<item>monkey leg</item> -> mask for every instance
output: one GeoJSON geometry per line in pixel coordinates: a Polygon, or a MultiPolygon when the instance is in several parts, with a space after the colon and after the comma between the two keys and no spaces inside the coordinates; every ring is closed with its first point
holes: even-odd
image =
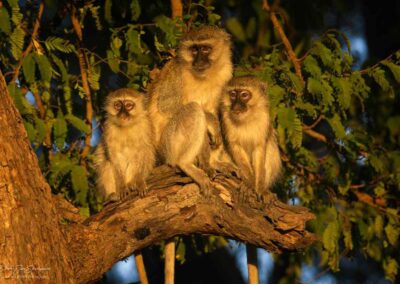
{"type": "Polygon", "coordinates": [[[98,174],[98,178],[97,182],[100,189],[101,187],[103,197],[104,199],[104,205],[114,202],[118,201],[119,200],[119,196],[117,186],[117,182],[116,177],[115,170],[113,166],[110,161],[105,161],[98,174]]]}
{"type": "Polygon", "coordinates": [[[134,254],[136,266],[140,281],[141,284],[149,284],[146,272],[144,263],[142,254],[139,252],[134,254]]]}
{"type": "Polygon", "coordinates": [[[196,160],[204,146],[207,128],[205,115],[200,106],[196,103],[192,102],[184,106],[173,116],[163,132],[162,137],[163,152],[167,164],[178,167],[198,184],[205,195],[209,195],[211,186],[209,177],[207,175],[203,170],[195,166],[196,160]]]}
{"type": "Polygon", "coordinates": [[[248,244],[246,246],[247,261],[248,273],[248,283],[251,284],[257,284],[259,283],[258,276],[258,266],[257,249],[255,246],[248,244]]]}
{"type": "Polygon", "coordinates": [[[173,238],[166,243],[165,248],[165,266],[164,271],[165,279],[164,283],[167,284],[174,284],[175,263],[175,242],[173,238]]]}

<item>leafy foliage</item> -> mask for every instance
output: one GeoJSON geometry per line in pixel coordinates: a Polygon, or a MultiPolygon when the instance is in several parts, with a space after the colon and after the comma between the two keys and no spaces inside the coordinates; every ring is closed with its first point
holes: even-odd
{"type": "MultiPolygon", "coordinates": [[[[314,255],[318,255],[322,266],[327,266],[333,270],[339,270],[341,257],[359,252],[380,263],[387,278],[392,281],[398,279],[399,241],[400,139],[399,88],[400,80],[400,51],[361,72],[352,70],[353,59],[348,39],[341,32],[330,30],[312,43],[299,42],[294,52],[304,51],[304,56],[299,60],[303,79],[297,76],[283,46],[274,44],[281,41],[273,28],[265,30],[269,22],[269,14],[262,10],[259,1],[252,1],[252,14],[248,18],[229,16],[224,20],[226,29],[231,33],[235,46],[235,57],[238,62],[236,74],[254,73],[268,83],[272,119],[276,128],[286,171],[282,180],[275,190],[282,198],[294,198],[317,214],[317,220],[309,225],[322,240],[293,266],[314,255]]],[[[36,38],[31,37],[38,9],[37,5],[29,9],[30,1],[5,0],[0,8],[0,66],[4,73],[16,71],[18,64],[22,66],[17,82],[9,82],[9,90],[23,118],[31,143],[37,151],[42,169],[55,193],[60,193],[80,207],[84,215],[99,209],[99,201],[95,198],[91,152],[86,157],[82,154],[85,144],[84,137],[93,135],[100,126],[90,127],[103,119],[101,110],[105,95],[115,88],[127,86],[145,91],[151,75],[173,55],[183,33],[187,28],[203,24],[220,24],[222,11],[201,1],[185,3],[183,18],[170,19],[168,1],[155,5],[134,0],[85,1],[77,6],[78,21],[83,31],[83,42],[79,41],[70,22],[62,20],[70,15],[73,1],[61,2],[54,7],[44,7],[53,13],[40,20],[41,27],[36,38]],[[86,72],[95,117],[92,122],[87,118],[88,102],[82,72],[86,72]],[[79,68],[78,51],[83,52],[85,71],[79,68]],[[36,101],[32,106],[24,97],[32,94],[36,101]],[[26,53],[29,42],[34,42],[32,49],[26,53]]],[[[204,251],[224,244],[220,238],[212,238],[197,249],[204,251]]],[[[190,239],[179,242],[177,256],[184,262],[190,239]]]]}

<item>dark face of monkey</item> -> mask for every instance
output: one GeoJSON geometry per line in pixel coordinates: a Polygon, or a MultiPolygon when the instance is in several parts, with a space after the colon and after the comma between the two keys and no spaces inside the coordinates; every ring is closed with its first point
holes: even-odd
{"type": "Polygon", "coordinates": [[[203,44],[193,44],[193,45],[189,47],[193,60],[192,62],[192,66],[193,70],[199,73],[201,73],[208,69],[211,65],[211,62],[209,56],[213,48],[209,45],[203,44]]]}
{"type": "Polygon", "coordinates": [[[252,98],[252,94],[249,90],[245,89],[241,89],[237,88],[239,89],[233,89],[228,92],[230,100],[230,111],[231,115],[236,117],[238,118],[242,115],[246,113],[248,110],[248,103],[252,98]]]}
{"type": "Polygon", "coordinates": [[[109,120],[116,125],[123,127],[124,126],[128,126],[134,123],[134,118],[139,115],[144,113],[143,104],[143,95],[133,90],[127,89],[120,89],[110,94],[107,99],[106,104],[106,109],[109,120]]]}
{"type": "Polygon", "coordinates": [[[212,75],[214,71],[216,75],[225,67],[228,65],[231,67],[231,50],[230,37],[224,30],[214,27],[206,27],[196,28],[185,34],[178,49],[178,57],[181,62],[185,64],[185,68],[190,68],[190,70],[196,77],[203,78],[212,75]]]}

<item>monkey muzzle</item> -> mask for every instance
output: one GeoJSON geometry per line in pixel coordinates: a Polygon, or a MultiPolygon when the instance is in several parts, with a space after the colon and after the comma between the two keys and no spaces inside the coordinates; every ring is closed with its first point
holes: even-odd
{"type": "Polygon", "coordinates": [[[192,65],[193,69],[196,73],[201,73],[211,67],[211,63],[209,59],[208,60],[208,55],[205,55],[201,53],[198,53],[194,58],[192,65]]]}

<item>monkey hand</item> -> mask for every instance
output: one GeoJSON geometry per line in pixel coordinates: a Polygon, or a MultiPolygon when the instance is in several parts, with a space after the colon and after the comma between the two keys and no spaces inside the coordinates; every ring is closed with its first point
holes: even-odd
{"type": "Polygon", "coordinates": [[[217,166],[216,164],[217,171],[228,177],[235,177],[240,178],[240,172],[238,168],[234,165],[230,163],[224,162],[218,162],[217,166]]]}
{"type": "Polygon", "coordinates": [[[146,194],[148,190],[147,184],[146,183],[143,179],[142,177],[138,177],[135,181],[135,182],[130,183],[126,188],[123,198],[124,198],[131,194],[139,195],[139,197],[144,197],[146,194]]]}
{"type": "Polygon", "coordinates": [[[103,203],[103,207],[112,203],[114,203],[118,201],[119,201],[120,198],[118,196],[115,192],[112,192],[112,193],[108,195],[103,203]]]}
{"type": "Polygon", "coordinates": [[[207,132],[211,149],[215,150],[216,149],[222,144],[222,137],[220,132],[218,131],[215,133],[213,133],[209,131],[207,132]]]}

